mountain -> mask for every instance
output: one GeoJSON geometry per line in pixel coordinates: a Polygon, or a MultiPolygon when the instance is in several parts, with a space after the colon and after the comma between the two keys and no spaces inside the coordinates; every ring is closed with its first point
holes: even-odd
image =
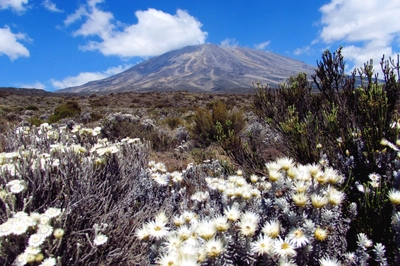
{"type": "Polygon", "coordinates": [[[212,92],[253,91],[252,82],[259,82],[264,85],[275,86],[290,77],[300,72],[304,72],[310,75],[314,73],[314,67],[308,65],[303,62],[269,52],[239,47],[227,47],[209,44],[190,46],[177,50],[171,51],[143,62],[125,71],[101,80],[92,81],[83,85],[60,90],[59,92],[93,93],[98,92],[102,93],[121,91],[135,91],[139,92],[152,91],[171,91],[184,90],[194,92],[212,92]]]}

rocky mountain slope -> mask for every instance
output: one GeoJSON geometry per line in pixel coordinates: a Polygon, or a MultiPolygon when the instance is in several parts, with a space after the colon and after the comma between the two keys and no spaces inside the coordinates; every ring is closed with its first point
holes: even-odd
{"type": "Polygon", "coordinates": [[[67,88],[59,91],[64,92],[91,93],[98,92],[133,91],[141,92],[148,91],[175,91],[182,90],[194,92],[240,92],[253,91],[252,82],[259,82],[264,85],[275,86],[291,76],[303,71],[309,75],[314,73],[314,68],[300,61],[269,52],[239,47],[225,47],[212,44],[204,44],[195,46],[190,46],[177,50],[171,51],[143,62],[121,73],[101,80],[92,81],[80,86],[67,88]]]}

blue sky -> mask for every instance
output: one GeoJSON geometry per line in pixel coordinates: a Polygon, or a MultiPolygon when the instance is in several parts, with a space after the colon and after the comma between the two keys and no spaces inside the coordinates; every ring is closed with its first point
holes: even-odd
{"type": "Polygon", "coordinates": [[[0,87],[31,87],[52,91],[66,87],[80,85],[92,80],[104,78],[118,73],[153,56],[189,45],[208,43],[223,45],[248,47],[272,52],[303,61],[314,66],[324,50],[329,49],[333,51],[342,45],[349,72],[354,67],[361,66],[370,59],[374,59],[374,65],[378,66],[381,55],[394,56],[400,52],[400,24],[398,18],[400,11],[400,1],[396,0],[301,0],[252,0],[204,0],[200,1],[188,0],[58,0],[0,0],[0,87]]]}

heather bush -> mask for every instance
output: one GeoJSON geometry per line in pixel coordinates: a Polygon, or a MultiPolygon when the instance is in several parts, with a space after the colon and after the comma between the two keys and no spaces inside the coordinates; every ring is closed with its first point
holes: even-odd
{"type": "Polygon", "coordinates": [[[193,119],[194,124],[190,127],[191,137],[196,141],[202,146],[207,146],[213,142],[217,142],[219,137],[222,135],[227,136],[234,133],[238,135],[245,126],[245,120],[244,116],[242,112],[237,110],[228,110],[227,105],[221,101],[217,101],[210,104],[209,108],[198,108],[195,113],[193,119]]]}
{"type": "Polygon", "coordinates": [[[81,112],[81,108],[79,107],[78,102],[73,100],[70,100],[65,103],[63,103],[56,107],[53,114],[50,116],[48,122],[51,123],[55,123],[59,121],[61,119],[65,118],[78,116],[81,112]]]}

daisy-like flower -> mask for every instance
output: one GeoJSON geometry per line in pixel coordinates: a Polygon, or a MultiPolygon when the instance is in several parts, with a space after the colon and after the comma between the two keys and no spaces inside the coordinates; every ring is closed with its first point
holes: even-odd
{"type": "Polygon", "coordinates": [[[178,251],[181,246],[183,242],[181,238],[180,238],[178,234],[174,233],[169,235],[168,234],[166,241],[162,244],[164,244],[169,253],[178,251]]]}
{"type": "Polygon", "coordinates": [[[257,228],[257,224],[253,222],[246,220],[241,221],[237,224],[240,229],[241,234],[242,234],[245,236],[252,236],[254,235],[257,228]]]}
{"type": "Polygon", "coordinates": [[[257,241],[251,243],[251,251],[259,256],[272,253],[273,248],[273,244],[274,244],[273,240],[269,237],[264,235],[259,235],[257,241]]]}
{"type": "Polygon", "coordinates": [[[39,266],[55,266],[56,264],[56,259],[54,258],[47,258],[46,260],[45,258],[39,266]]]}
{"type": "Polygon", "coordinates": [[[305,234],[305,232],[301,229],[293,229],[287,236],[287,237],[290,243],[296,247],[296,248],[301,247],[309,243],[309,241],[305,234]]]}
{"type": "Polygon", "coordinates": [[[20,221],[19,221],[15,223],[13,223],[11,228],[11,232],[16,235],[20,235],[24,234],[27,230],[28,229],[28,225],[20,221]]]}
{"type": "Polygon", "coordinates": [[[297,253],[294,246],[287,240],[289,239],[283,239],[279,237],[280,238],[275,239],[274,242],[273,248],[275,254],[282,258],[289,258],[294,257],[297,253]]]}
{"type": "Polygon", "coordinates": [[[357,240],[357,244],[365,250],[373,245],[372,239],[371,241],[364,233],[359,233],[357,236],[358,242],[357,240]]]}
{"type": "Polygon", "coordinates": [[[393,189],[388,192],[388,196],[390,201],[393,205],[400,205],[400,191],[393,189]]]}
{"type": "Polygon", "coordinates": [[[295,205],[296,205],[300,207],[305,207],[305,206],[308,202],[309,198],[306,193],[302,192],[300,193],[293,194],[292,199],[295,205]]]}
{"type": "Polygon", "coordinates": [[[229,207],[224,210],[224,213],[229,221],[234,222],[236,222],[239,218],[241,214],[240,210],[237,207],[233,206],[231,207],[229,207]]]}
{"type": "Polygon", "coordinates": [[[29,238],[28,242],[29,246],[35,247],[39,247],[44,241],[46,237],[44,235],[38,234],[32,234],[29,238]]]}
{"type": "Polygon", "coordinates": [[[230,225],[229,224],[226,216],[217,216],[213,221],[215,227],[218,232],[224,232],[228,229],[230,225]]]}
{"type": "Polygon", "coordinates": [[[186,223],[190,223],[193,219],[194,220],[196,216],[194,212],[188,211],[184,211],[182,214],[182,216],[186,222],[186,223]]]}
{"type": "Polygon", "coordinates": [[[334,185],[334,184],[338,184],[342,183],[343,179],[344,179],[342,175],[341,175],[334,169],[330,167],[328,167],[324,169],[324,175],[326,176],[327,182],[334,185]]]}
{"type": "Polygon", "coordinates": [[[44,214],[41,214],[39,220],[38,219],[39,224],[43,225],[50,224],[51,218],[48,216],[44,214]]]}
{"type": "Polygon", "coordinates": [[[14,259],[13,265],[18,266],[22,266],[26,265],[27,261],[27,257],[28,255],[27,253],[23,253],[19,255],[18,255],[15,260],[14,259]]]}
{"type": "Polygon", "coordinates": [[[308,164],[307,166],[309,170],[309,173],[313,176],[315,177],[316,176],[319,174],[320,174],[321,170],[321,166],[319,164],[315,164],[316,163],[312,164],[308,164]]]}
{"type": "Polygon", "coordinates": [[[28,246],[25,250],[25,253],[35,255],[39,254],[41,251],[41,249],[37,247],[28,246]]]}
{"type": "Polygon", "coordinates": [[[182,226],[177,229],[177,233],[179,237],[183,240],[185,240],[189,239],[194,232],[192,232],[192,231],[188,226],[184,225],[182,226]]]}
{"type": "Polygon", "coordinates": [[[216,229],[213,222],[211,221],[204,221],[199,223],[196,229],[196,233],[202,238],[206,240],[208,240],[215,236],[216,232],[216,229]]]}
{"type": "Polygon", "coordinates": [[[6,236],[11,234],[12,232],[12,224],[8,221],[0,225],[0,236],[6,236]]]}
{"type": "Polygon", "coordinates": [[[279,180],[282,176],[282,175],[279,171],[275,170],[269,170],[268,175],[269,179],[271,182],[275,182],[279,180]]]}
{"type": "Polygon", "coordinates": [[[157,240],[162,238],[168,234],[169,227],[166,227],[166,223],[158,221],[152,221],[146,224],[147,229],[148,227],[150,237],[157,240]]]}
{"type": "Polygon", "coordinates": [[[324,258],[319,259],[320,266],[339,266],[342,264],[335,258],[324,257],[324,258]]]}
{"type": "Polygon", "coordinates": [[[25,190],[26,188],[22,182],[18,184],[15,184],[9,187],[10,192],[14,194],[17,194],[25,190]]]}
{"type": "Polygon", "coordinates": [[[259,215],[255,213],[250,211],[247,211],[241,215],[240,220],[243,221],[250,222],[256,224],[258,224],[260,217],[259,215]]]}
{"type": "Polygon", "coordinates": [[[280,167],[280,169],[287,171],[291,168],[294,167],[294,163],[292,159],[288,157],[284,157],[282,158],[278,158],[276,161],[276,162],[280,167]]]}
{"type": "Polygon", "coordinates": [[[135,236],[140,240],[144,240],[149,238],[150,237],[150,233],[149,230],[145,224],[144,226],[140,228],[135,231],[135,236]]]}
{"type": "Polygon", "coordinates": [[[54,230],[53,235],[56,239],[59,239],[63,237],[65,232],[62,228],[58,228],[54,230]]]}
{"type": "Polygon", "coordinates": [[[44,214],[51,218],[53,218],[59,216],[61,213],[61,209],[57,208],[48,208],[45,212],[44,214]]]}
{"type": "Polygon", "coordinates": [[[175,183],[180,183],[183,179],[182,173],[178,172],[179,171],[175,171],[170,174],[171,176],[172,181],[175,183]]]}
{"type": "Polygon", "coordinates": [[[326,191],[326,193],[328,197],[328,202],[333,205],[340,205],[343,201],[345,197],[344,193],[343,193],[339,191],[333,187],[329,186],[326,191]]]}
{"type": "Polygon", "coordinates": [[[180,226],[184,224],[185,224],[185,220],[182,215],[178,215],[180,216],[175,216],[173,217],[173,221],[174,225],[179,227],[180,226]]]}
{"type": "Polygon", "coordinates": [[[220,255],[224,250],[224,246],[221,240],[213,238],[213,239],[208,240],[205,244],[205,248],[206,252],[209,257],[214,258],[220,255]]]}
{"type": "Polygon", "coordinates": [[[157,260],[157,265],[164,266],[171,266],[180,265],[179,262],[179,254],[175,252],[168,252],[168,253],[161,255],[157,260]]]}
{"type": "Polygon", "coordinates": [[[250,176],[250,180],[252,183],[256,183],[259,179],[259,177],[257,175],[253,174],[250,176]]]}
{"type": "Polygon", "coordinates": [[[108,237],[106,235],[102,234],[98,234],[98,236],[97,234],[93,242],[96,246],[99,246],[104,244],[108,241],[108,237]]]}
{"type": "Polygon", "coordinates": [[[47,224],[42,224],[38,226],[37,233],[42,235],[46,237],[47,237],[53,233],[53,227],[47,224]]]}
{"type": "Polygon", "coordinates": [[[315,194],[313,194],[312,196],[311,194],[311,199],[312,205],[316,208],[321,208],[327,205],[329,201],[328,197],[315,194]]]}
{"type": "Polygon", "coordinates": [[[276,238],[280,233],[280,224],[279,220],[273,220],[269,222],[267,222],[265,223],[262,229],[262,232],[266,235],[271,237],[272,238],[276,238]]]}
{"type": "Polygon", "coordinates": [[[165,213],[166,212],[162,211],[158,213],[155,217],[155,221],[163,223],[167,223],[168,222],[168,218],[165,213]]]}
{"type": "Polygon", "coordinates": [[[314,232],[314,236],[317,240],[321,241],[325,241],[327,239],[328,235],[328,234],[327,230],[320,228],[316,228],[314,232]]]}
{"type": "Polygon", "coordinates": [[[295,181],[292,187],[293,190],[298,193],[304,193],[308,190],[309,186],[310,185],[307,182],[303,181],[296,180],[298,181],[295,181]]]}

